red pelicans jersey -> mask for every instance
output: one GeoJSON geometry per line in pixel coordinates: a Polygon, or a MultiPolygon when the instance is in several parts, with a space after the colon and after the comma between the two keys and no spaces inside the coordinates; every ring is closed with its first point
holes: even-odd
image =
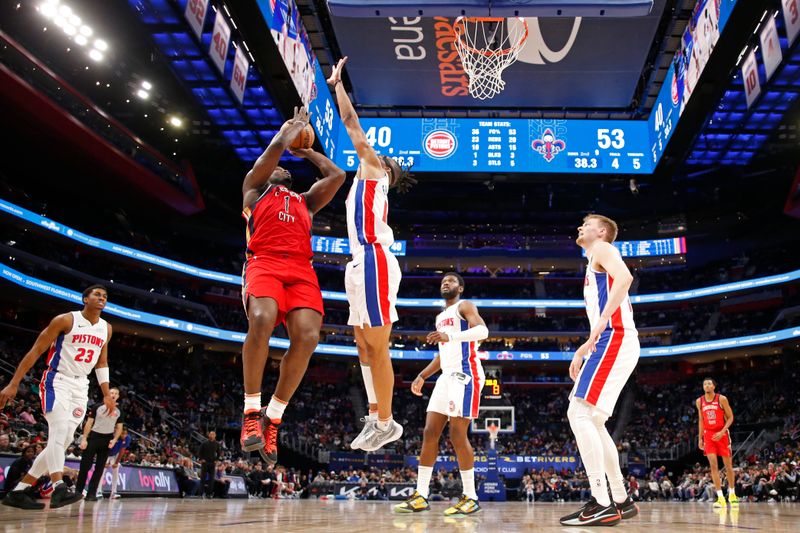
{"type": "Polygon", "coordinates": [[[310,260],[313,256],[311,245],[311,215],[304,196],[294,192],[282,185],[270,185],[264,193],[254,202],[243,209],[243,216],[247,222],[246,234],[247,246],[246,255],[248,259],[261,255],[277,254],[298,257],[310,260]]]}

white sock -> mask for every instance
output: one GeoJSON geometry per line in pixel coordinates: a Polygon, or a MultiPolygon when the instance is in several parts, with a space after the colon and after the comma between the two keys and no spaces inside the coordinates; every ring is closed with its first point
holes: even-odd
{"type": "Polygon", "coordinates": [[[384,420],[377,419],[377,426],[378,430],[383,431],[385,431],[389,429],[390,425],[394,418],[390,416],[388,419],[384,420]]]}
{"type": "Polygon", "coordinates": [[[378,420],[378,412],[377,410],[375,411],[370,411],[367,417],[369,421],[370,420],[374,421],[378,420]]]}
{"type": "Polygon", "coordinates": [[[628,497],[624,484],[624,479],[620,469],[619,458],[619,454],[615,444],[605,425],[605,420],[595,415],[594,419],[601,441],[603,448],[604,468],[611,491],[614,502],[619,503],[623,503],[628,497]]]}
{"type": "Polygon", "coordinates": [[[285,410],[288,403],[280,401],[273,395],[267,407],[266,414],[267,417],[272,420],[282,420],[283,415],[285,410]]]}
{"type": "Polygon", "coordinates": [[[377,402],[376,394],[374,388],[372,376],[370,367],[362,364],[360,366],[363,379],[368,400],[369,404],[376,404],[377,402]]]}
{"type": "Polygon", "coordinates": [[[433,466],[426,466],[418,465],[418,475],[416,491],[422,496],[427,499],[429,497],[429,493],[430,483],[433,471],[433,466]]]}
{"type": "Polygon", "coordinates": [[[262,408],[261,401],[261,393],[250,394],[244,393],[244,411],[259,410],[262,408]]]}
{"type": "Polygon", "coordinates": [[[115,467],[117,468],[112,468],[112,476],[111,493],[112,495],[116,494],[117,484],[118,484],[119,472],[119,467],[115,467]]]}
{"type": "Polygon", "coordinates": [[[460,476],[462,481],[463,489],[463,494],[472,499],[476,500],[478,499],[475,487],[474,472],[474,468],[467,470],[460,470],[460,476]]]}
{"type": "Polygon", "coordinates": [[[595,407],[579,399],[574,399],[570,402],[567,414],[570,425],[575,436],[578,447],[591,488],[591,494],[601,506],[606,507],[611,504],[604,469],[604,457],[602,441],[596,427],[592,421],[592,417],[595,407]]]}
{"type": "Polygon", "coordinates": [[[14,491],[21,491],[31,486],[30,484],[26,483],[20,481],[15,487],[13,490],[14,491]]]}
{"type": "Polygon", "coordinates": [[[716,490],[717,497],[720,498],[724,498],[723,491],[721,490],[716,490]]]}

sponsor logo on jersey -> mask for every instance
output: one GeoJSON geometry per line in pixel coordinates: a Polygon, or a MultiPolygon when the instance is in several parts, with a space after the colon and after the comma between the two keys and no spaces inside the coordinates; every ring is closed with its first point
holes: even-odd
{"type": "Polygon", "coordinates": [[[540,139],[537,139],[532,142],[532,149],[541,155],[549,163],[561,152],[567,147],[563,140],[557,139],[551,128],[546,128],[540,139]]]}
{"type": "Polygon", "coordinates": [[[434,130],[426,136],[423,143],[423,147],[426,153],[431,157],[435,159],[444,159],[449,157],[455,152],[457,145],[456,137],[450,132],[446,130],[434,130]]]}
{"type": "Polygon", "coordinates": [[[83,417],[84,413],[84,411],[82,408],[78,407],[73,410],[72,414],[74,418],[79,418],[83,417]]]}

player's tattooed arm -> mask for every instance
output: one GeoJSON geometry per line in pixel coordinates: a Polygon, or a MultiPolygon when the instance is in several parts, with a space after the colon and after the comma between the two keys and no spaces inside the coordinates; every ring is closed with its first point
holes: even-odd
{"type": "Polygon", "coordinates": [[[309,211],[313,214],[315,214],[327,205],[333,198],[344,182],[346,176],[345,172],[341,169],[326,156],[311,149],[289,150],[293,155],[307,159],[318,168],[322,176],[319,180],[314,183],[308,191],[304,194],[309,211]]]}
{"type": "Polygon", "coordinates": [[[0,391],[0,409],[4,407],[10,401],[16,396],[18,387],[22,380],[39,358],[57,338],[60,334],[69,332],[73,324],[72,313],[66,313],[57,316],[51,320],[50,324],[41,332],[34,343],[33,347],[28,351],[19,364],[13,376],[7,386],[0,391]]]}
{"type": "Polygon", "coordinates": [[[281,157],[291,143],[309,122],[310,114],[305,107],[295,107],[293,117],[285,122],[279,131],[272,139],[269,145],[255,163],[252,169],[247,174],[242,185],[243,203],[246,207],[257,199],[260,190],[265,186],[276,167],[281,157]]]}

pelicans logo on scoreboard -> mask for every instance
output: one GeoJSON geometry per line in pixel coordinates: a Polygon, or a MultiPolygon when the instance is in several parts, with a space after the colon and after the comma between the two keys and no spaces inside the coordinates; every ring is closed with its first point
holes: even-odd
{"type": "Polygon", "coordinates": [[[565,149],[566,145],[564,141],[557,138],[551,129],[549,128],[544,130],[540,139],[535,139],[532,143],[532,149],[541,155],[549,164],[559,153],[565,149]]]}
{"type": "Polygon", "coordinates": [[[434,130],[425,137],[423,144],[425,152],[431,157],[435,159],[444,159],[449,157],[455,152],[457,145],[456,137],[450,132],[446,130],[434,130]]]}

